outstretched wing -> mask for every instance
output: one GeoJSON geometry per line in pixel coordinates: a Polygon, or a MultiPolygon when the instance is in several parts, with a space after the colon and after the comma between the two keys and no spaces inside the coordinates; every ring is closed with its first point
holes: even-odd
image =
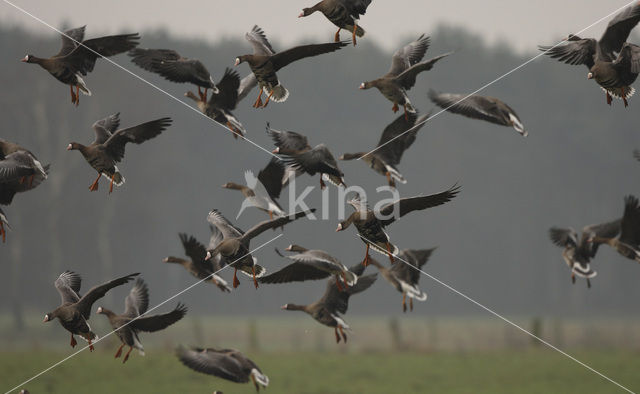
{"type": "Polygon", "coordinates": [[[78,302],[80,298],[79,293],[81,285],[81,279],[80,275],[74,272],[70,271],[65,271],[57,278],[54,284],[61,297],[62,304],[69,303],[74,303],[78,302]]]}
{"type": "Polygon", "coordinates": [[[282,227],[287,224],[300,218],[305,217],[309,214],[315,212],[317,209],[309,209],[311,210],[298,212],[289,215],[276,218],[277,219],[263,221],[255,225],[246,232],[242,237],[243,241],[248,241],[257,236],[266,230],[275,228],[282,227]]]}
{"type": "Polygon", "coordinates": [[[120,124],[119,112],[108,116],[103,119],[96,121],[92,126],[95,133],[95,137],[94,144],[102,144],[108,140],[115,131],[116,131],[120,124]]]}
{"type": "Polygon", "coordinates": [[[131,321],[130,325],[137,330],[148,332],[153,332],[161,330],[175,323],[184,317],[187,311],[187,307],[184,305],[179,303],[174,310],[168,313],[141,317],[135,320],[131,321]]]}
{"type": "Polygon", "coordinates": [[[129,128],[118,130],[103,144],[116,162],[120,161],[124,157],[125,149],[125,145],[129,142],[140,144],[155,137],[171,125],[172,121],[173,120],[169,117],[162,118],[147,122],[129,128]]]}
{"type": "Polygon", "coordinates": [[[92,305],[95,301],[103,297],[112,288],[123,285],[130,281],[135,277],[139,275],[139,273],[136,273],[118,278],[92,288],[77,302],[77,309],[81,312],[85,319],[89,319],[92,305]]]}
{"type": "Polygon", "coordinates": [[[570,65],[586,65],[590,70],[594,63],[594,58],[596,51],[597,43],[595,39],[582,39],[576,36],[570,36],[566,43],[558,46],[539,46],[539,50],[545,52],[545,54],[552,58],[570,65]]]}
{"type": "Polygon", "coordinates": [[[124,316],[134,318],[146,312],[148,307],[149,301],[149,297],[148,288],[145,282],[141,278],[137,278],[133,287],[130,292],[125,299],[125,307],[124,316]]]}
{"type": "Polygon", "coordinates": [[[431,70],[436,62],[452,54],[454,52],[450,52],[440,55],[423,62],[418,63],[412,66],[404,71],[395,78],[401,86],[405,89],[411,89],[415,84],[417,75],[422,72],[431,70]]]}
{"type": "Polygon", "coordinates": [[[251,31],[245,34],[245,37],[249,42],[252,46],[254,50],[254,54],[259,55],[271,55],[275,54],[275,51],[268,40],[263,30],[255,24],[251,31]]]}
{"type": "Polygon", "coordinates": [[[67,30],[61,35],[62,45],[60,51],[53,57],[58,57],[65,56],[70,53],[83,41],[85,32],[86,25],[84,26],[67,30]]]}
{"type": "Polygon", "coordinates": [[[347,45],[347,42],[333,42],[329,43],[304,45],[295,47],[271,56],[271,62],[276,72],[277,71],[291,63],[302,59],[336,51],[347,45]]]}
{"type": "Polygon", "coordinates": [[[438,206],[446,203],[452,200],[459,192],[462,187],[455,185],[443,192],[425,196],[420,196],[400,199],[394,202],[387,204],[380,208],[378,212],[379,220],[384,227],[392,223],[397,219],[415,210],[422,210],[438,206]]]}
{"type": "Polygon", "coordinates": [[[415,64],[421,61],[429,47],[430,43],[430,37],[426,36],[423,33],[419,38],[396,51],[392,57],[391,67],[387,74],[389,76],[397,76],[415,64]]]}

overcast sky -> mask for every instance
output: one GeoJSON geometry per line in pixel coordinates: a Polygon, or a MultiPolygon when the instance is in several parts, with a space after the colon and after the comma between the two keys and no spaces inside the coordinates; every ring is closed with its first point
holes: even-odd
{"type": "MultiPolygon", "coordinates": [[[[319,13],[303,19],[296,18],[302,7],[314,5],[315,0],[233,0],[213,0],[149,1],[115,0],[103,1],[69,0],[44,1],[40,0],[8,0],[58,28],[65,21],[72,26],[87,24],[88,38],[98,33],[112,33],[127,30],[143,31],[156,28],[165,28],[174,33],[187,37],[197,37],[214,42],[221,39],[241,36],[255,24],[259,24],[273,41],[289,44],[303,37],[312,37],[318,40],[331,40],[336,29],[319,13]]],[[[390,49],[408,35],[432,31],[438,23],[462,25],[492,41],[500,39],[508,41],[520,51],[534,51],[536,46],[584,29],[601,18],[630,3],[630,0],[481,0],[438,1],[416,0],[374,0],[367,13],[360,21],[367,32],[366,39],[378,41],[390,49]]],[[[20,24],[43,32],[48,28],[4,2],[0,2],[0,20],[4,23],[20,24]]],[[[585,34],[599,37],[608,19],[588,30],[585,34]]]]}

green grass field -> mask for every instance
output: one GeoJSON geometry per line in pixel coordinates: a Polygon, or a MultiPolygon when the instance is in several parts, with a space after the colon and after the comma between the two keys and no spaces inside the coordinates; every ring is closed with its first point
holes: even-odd
{"type": "MultiPolygon", "coordinates": [[[[277,393],[501,393],[607,393],[623,392],[618,387],[556,352],[543,348],[518,351],[455,353],[395,353],[383,352],[361,353],[270,353],[247,354],[260,365],[272,382],[266,392],[277,393]]],[[[194,372],[182,366],[170,351],[148,348],[146,358],[134,353],[125,366],[113,358],[114,349],[98,349],[95,353],[84,352],[26,385],[31,393],[210,393],[214,390],[221,390],[226,393],[251,393],[255,391],[251,384],[239,385],[194,372]]],[[[577,358],[634,391],[640,390],[640,356],[633,352],[586,351],[574,353],[577,358]]],[[[0,357],[0,381],[4,392],[71,353],[44,351],[30,351],[22,353],[2,353],[0,357]]]]}

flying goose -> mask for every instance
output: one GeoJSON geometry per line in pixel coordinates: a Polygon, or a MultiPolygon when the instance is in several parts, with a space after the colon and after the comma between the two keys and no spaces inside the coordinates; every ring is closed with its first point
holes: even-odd
{"type": "Polygon", "coordinates": [[[130,142],[140,144],[159,135],[164,130],[171,125],[172,119],[168,117],[158,119],[127,128],[116,130],[119,125],[119,112],[94,123],[93,127],[96,138],[90,145],[86,146],[76,142],[72,142],[67,146],[67,150],[79,150],[90,166],[98,172],[98,176],[88,189],[94,191],[98,190],[98,182],[101,176],[105,176],[110,182],[109,194],[113,191],[113,185],[120,186],[124,184],[125,180],[115,164],[121,161],[124,157],[126,144],[130,142]]]}
{"type": "Polygon", "coordinates": [[[270,220],[263,221],[255,225],[246,232],[243,231],[229,222],[219,211],[214,209],[209,214],[207,220],[222,233],[223,239],[214,247],[212,247],[207,251],[206,260],[221,255],[225,262],[234,268],[233,287],[236,288],[240,283],[237,277],[237,273],[238,269],[252,277],[256,288],[258,287],[258,283],[257,279],[265,274],[266,269],[256,263],[257,260],[250,253],[250,241],[268,229],[274,229],[285,225],[295,220],[306,216],[310,213],[316,212],[314,208],[306,212],[300,212],[270,220]]]}
{"type": "Polygon", "coordinates": [[[358,263],[348,270],[358,276],[358,280],[355,285],[342,290],[339,289],[334,279],[329,279],[323,296],[319,300],[307,305],[302,305],[287,303],[280,308],[284,310],[302,311],[308,314],[318,322],[329,327],[333,327],[337,343],[339,344],[341,337],[345,344],[347,341],[347,336],[344,331],[349,331],[350,327],[339,314],[346,314],[348,307],[348,301],[350,296],[361,292],[369,288],[377,280],[377,274],[371,274],[362,276],[365,267],[358,263]]]}
{"type": "Polygon", "coordinates": [[[100,37],[84,41],[85,26],[68,30],[61,35],[62,47],[57,54],[49,58],[40,58],[30,54],[26,55],[21,62],[37,64],[48,72],[62,83],[69,85],[72,103],[79,106],[79,91],[90,97],[91,93],[82,77],[93,71],[97,59],[101,57],[108,57],[129,51],[137,46],[140,36],[136,33],[100,37]]]}
{"type": "Polygon", "coordinates": [[[140,354],[144,356],[144,350],[138,336],[139,331],[152,332],[162,330],[173,324],[181,319],[185,316],[187,309],[184,305],[179,303],[173,311],[163,314],[147,316],[143,316],[148,309],[149,299],[148,288],[145,282],[141,279],[137,278],[133,287],[128,295],[125,299],[125,309],[123,314],[119,315],[106,308],[102,307],[97,307],[97,314],[104,314],[108,319],[112,328],[122,343],[115,354],[115,358],[119,358],[125,345],[130,346],[123,359],[123,364],[127,361],[133,348],[137,349],[140,354]]]}
{"type": "Polygon", "coordinates": [[[384,205],[375,211],[368,207],[366,200],[362,196],[357,196],[347,202],[356,210],[349,217],[338,224],[336,232],[346,230],[352,223],[356,227],[359,236],[366,245],[365,257],[362,263],[365,267],[370,261],[369,251],[370,247],[379,252],[388,256],[393,265],[395,256],[399,253],[398,247],[392,244],[384,228],[409,213],[418,210],[422,210],[442,205],[452,200],[460,192],[460,186],[455,185],[447,190],[436,194],[403,198],[384,205]]]}
{"type": "Polygon", "coordinates": [[[64,328],[71,333],[71,347],[75,347],[77,343],[73,334],[80,336],[88,342],[90,351],[95,350],[91,342],[98,337],[91,329],[87,322],[91,315],[91,308],[94,302],[103,297],[112,288],[123,285],[132,280],[140,273],[135,273],[112,280],[101,285],[95,286],[88,291],[84,296],[80,296],[81,277],[77,273],[70,271],[64,271],[56,280],[54,284],[61,297],[61,305],[45,315],[43,322],[48,322],[57,318],[62,326],[64,328]]]}
{"type": "Polygon", "coordinates": [[[263,374],[259,367],[251,360],[238,351],[233,349],[195,348],[187,349],[181,346],[177,350],[177,356],[184,365],[195,371],[211,375],[237,383],[246,383],[251,380],[254,384],[256,391],[259,391],[260,386],[267,387],[269,383],[269,378],[263,374]]]}
{"type": "Polygon", "coordinates": [[[383,96],[393,103],[392,111],[397,113],[399,106],[403,106],[405,115],[408,120],[408,114],[416,112],[407,94],[407,90],[411,89],[415,84],[417,76],[421,72],[431,70],[436,62],[445,57],[451,54],[451,52],[443,54],[425,61],[421,61],[425,54],[430,44],[430,38],[422,35],[416,40],[408,44],[394,53],[390,70],[386,74],[379,78],[374,80],[361,83],[359,87],[361,89],[377,88],[383,96]]]}
{"type": "Polygon", "coordinates": [[[358,25],[359,16],[365,14],[367,8],[372,0],[323,0],[311,7],[304,8],[298,17],[305,17],[310,15],[317,11],[319,11],[339,29],[335,34],[334,41],[339,43],[340,39],[340,31],[344,29],[352,33],[352,37],[353,45],[356,46],[356,36],[360,37],[364,36],[365,32],[363,28],[358,25]]]}
{"type": "Polygon", "coordinates": [[[425,115],[418,118],[416,113],[409,113],[408,116],[401,115],[388,125],[385,128],[376,148],[370,152],[346,153],[340,156],[340,160],[349,160],[360,159],[376,172],[386,177],[389,187],[396,187],[396,181],[405,184],[406,180],[396,167],[399,164],[403,154],[413,143],[419,130],[423,127],[430,115],[425,115]]]}
{"type": "Polygon", "coordinates": [[[635,93],[635,89],[630,86],[636,79],[640,70],[640,47],[626,42],[632,30],[640,21],[640,2],[636,2],[613,17],[600,39],[584,38],[571,34],[565,39],[566,43],[554,47],[544,46],[539,46],[540,50],[550,57],[571,65],[584,65],[590,70],[586,78],[595,80],[606,93],[607,104],[612,105],[612,96],[623,100],[625,107],[629,105],[627,100],[635,93]]]}
{"type": "Polygon", "coordinates": [[[254,104],[255,108],[266,107],[270,100],[277,102],[283,102],[288,98],[289,94],[288,90],[281,84],[276,73],[278,71],[289,64],[302,59],[336,51],[348,44],[344,42],[304,45],[295,47],[285,51],[276,53],[267,39],[262,29],[255,25],[251,31],[244,36],[251,44],[254,50],[253,54],[242,55],[237,57],[235,61],[236,66],[242,63],[247,62],[257,80],[260,89],[258,98],[254,104]],[[263,105],[261,98],[263,92],[268,96],[263,105]]]}
{"type": "Polygon", "coordinates": [[[428,94],[431,101],[440,107],[450,112],[463,115],[470,118],[484,120],[496,124],[504,126],[512,127],[525,138],[528,134],[519,117],[512,108],[499,99],[492,97],[476,95],[457,94],[447,93],[440,93],[430,90],[428,94]]]}

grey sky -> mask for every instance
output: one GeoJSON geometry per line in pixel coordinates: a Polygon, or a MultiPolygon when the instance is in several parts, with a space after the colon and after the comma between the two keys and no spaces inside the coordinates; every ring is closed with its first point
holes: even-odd
{"type": "MultiPolygon", "coordinates": [[[[116,0],[102,1],[68,0],[47,1],[39,0],[10,0],[14,3],[55,26],[59,26],[65,21],[72,26],[87,24],[89,37],[99,33],[112,33],[124,30],[144,31],[148,29],[165,28],[176,34],[215,42],[221,39],[240,36],[254,24],[259,24],[273,41],[289,45],[305,36],[318,40],[331,40],[336,29],[321,15],[315,14],[303,20],[296,17],[303,6],[313,5],[316,0],[276,0],[268,1],[246,0],[224,1],[218,0],[146,1],[116,0]]],[[[462,25],[492,41],[505,40],[520,51],[534,51],[537,44],[547,43],[583,28],[631,1],[627,0],[588,1],[568,0],[486,0],[478,1],[374,0],[360,24],[367,30],[367,39],[377,41],[390,48],[407,35],[431,32],[438,23],[462,25]]],[[[0,22],[20,24],[41,31],[47,31],[46,27],[5,3],[0,3],[0,22]]],[[[608,21],[604,21],[584,34],[599,37],[608,21]]]]}

